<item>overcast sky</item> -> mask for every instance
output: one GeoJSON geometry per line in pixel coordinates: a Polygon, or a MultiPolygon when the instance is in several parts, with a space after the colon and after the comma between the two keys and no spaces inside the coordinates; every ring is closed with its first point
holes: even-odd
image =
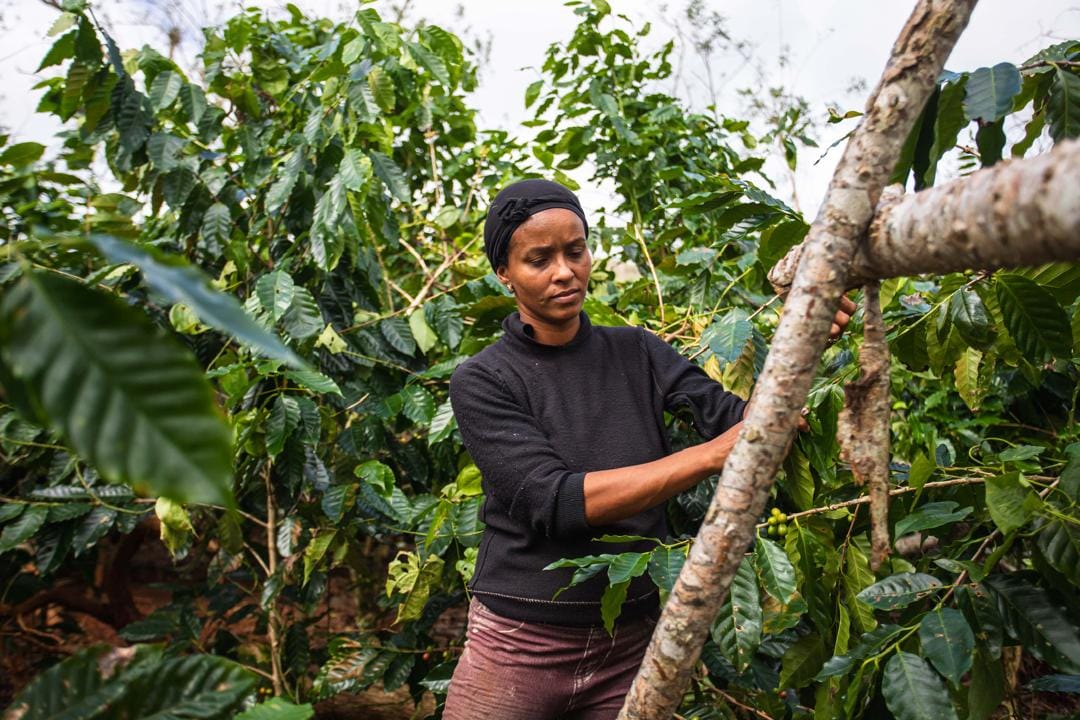
{"type": "MultiPolygon", "coordinates": [[[[861,109],[866,92],[848,93],[853,78],[872,84],[878,78],[893,41],[915,2],[902,0],[705,0],[705,5],[725,16],[731,36],[752,42],[773,83],[778,82],[809,101],[812,111],[824,118],[828,104],[861,109]],[[775,60],[785,47],[791,63],[782,69],[775,60]]],[[[557,0],[464,0],[412,0],[408,17],[422,17],[468,36],[491,38],[491,53],[473,102],[481,113],[481,124],[515,130],[530,115],[523,106],[524,88],[538,76],[536,70],[548,45],[569,38],[577,17],[557,0]]],[[[1020,62],[1042,47],[1059,40],[1080,38],[1080,0],[982,0],[947,65],[951,70],[968,70],[1005,60],[1020,62]]],[[[0,0],[0,123],[18,140],[48,141],[58,127],[33,115],[38,93],[30,89],[39,79],[33,72],[52,40],[45,35],[58,12],[38,0],[0,0]]],[[[189,29],[203,18],[215,18],[219,7],[238,7],[237,2],[213,0],[98,0],[94,5],[103,8],[122,48],[165,44],[161,32],[143,21],[181,12],[189,29]]],[[[803,154],[794,184],[803,210],[811,216],[821,200],[839,150],[814,167],[815,151],[803,154]]],[[[654,0],[609,0],[616,11],[626,14],[638,25],[653,21],[653,40],[657,45],[671,37],[671,27],[662,20],[665,5],[654,0]]],[[[722,111],[737,116],[743,101],[734,90],[756,83],[751,68],[744,68],[728,81],[721,93],[722,111]]],[[[292,0],[307,13],[344,18],[358,6],[342,0],[292,0]]],[[[773,173],[782,196],[791,198],[790,183],[779,170],[773,173]]],[[[823,147],[846,131],[832,126],[821,129],[823,147]]],[[[669,0],[666,16],[676,17],[686,0],[669,0]]],[[[284,2],[258,0],[244,4],[281,8],[284,2]]],[[[391,7],[386,1],[374,3],[385,14],[391,7]]],[[[192,47],[187,47],[188,63],[194,63],[192,47]]],[[[688,73],[701,71],[689,66],[688,73]]]]}

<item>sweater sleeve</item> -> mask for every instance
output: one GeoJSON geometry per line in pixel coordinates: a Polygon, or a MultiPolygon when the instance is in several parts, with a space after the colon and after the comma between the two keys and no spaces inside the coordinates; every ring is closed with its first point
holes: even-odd
{"type": "Polygon", "coordinates": [[[649,332],[643,329],[644,343],[657,389],[664,399],[664,409],[670,412],[680,406],[689,406],[692,412],[695,426],[699,434],[706,439],[714,438],[739,422],[742,418],[746,401],[724,389],[721,385],[706,374],[703,369],[679,354],[671,345],[649,332]]]}
{"type": "Polygon", "coordinates": [[[584,489],[584,473],[570,471],[530,413],[517,402],[497,375],[473,363],[465,363],[456,370],[450,381],[450,399],[464,444],[481,472],[485,490],[505,508],[510,517],[545,537],[567,537],[583,535],[589,528],[585,518],[584,489]]]}

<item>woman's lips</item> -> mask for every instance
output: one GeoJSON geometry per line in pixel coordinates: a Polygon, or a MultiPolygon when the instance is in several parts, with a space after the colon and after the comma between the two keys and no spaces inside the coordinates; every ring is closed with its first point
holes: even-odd
{"type": "Polygon", "coordinates": [[[551,297],[552,301],[559,303],[567,303],[576,301],[580,294],[580,290],[572,289],[551,297]]]}

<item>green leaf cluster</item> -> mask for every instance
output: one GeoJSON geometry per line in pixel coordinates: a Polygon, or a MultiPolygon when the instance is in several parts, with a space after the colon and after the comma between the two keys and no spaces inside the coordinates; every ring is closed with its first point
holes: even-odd
{"type": "MultiPolygon", "coordinates": [[[[306,702],[376,686],[445,693],[452,665],[433,639],[440,614],[464,602],[480,553],[484,480],[461,443],[447,392],[453,368],[495,341],[513,302],[488,269],[479,232],[488,199],[508,181],[535,175],[611,189],[591,212],[594,268],[586,309],[599,324],[640,326],[673,339],[705,374],[747,397],[762,367],[780,309],[765,273],[808,232],[803,215],[777,198],[747,121],[693,110],[663,90],[676,72],[677,43],[659,45],[600,1],[570,3],[580,22],[567,41],[549,49],[525,95],[531,138],[477,127],[475,59],[458,37],[437,26],[402,27],[363,4],[346,23],[249,9],[208,30],[200,69],[191,73],[149,47],[122,54],[80,3],[69,2],[45,59],[39,111],[67,123],[56,155],[37,143],[0,142],[0,449],[3,453],[0,562],[9,580],[0,603],[18,604],[97,556],[99,542],[156,523],[175,561],[202,562],[206,582],[120,630],[128,642],[168,642],[169,652],[140,646],[108,679],[97,670],[104,650],[88,651],[39,676],[15,701],[44,717],[63,703],[135,717],[157,702],[207,702],[203,717],[309,717],[306,702]],[[356,596],[375,623],[327,639],[318,621],[332,592],[356,596]],[[232,661],[240,658],[278,675],[288,696],[246,708],[255,681],[232,661]],[[246,622],[261,630],[242,642],[229,628],[246,622]],[[100,185],[91,169],[102,161],[112,177],[100,185]]],[[[744,559],[704,650],[691,705],[724,717],[727,697],[774,717],[877,717],[988,717],[999,697],[1003,646],[1018,645],[1054,670],[1040,687],[1067,687],[1080,662],[1076,604],[1080,451],[1077,422],[1080,269],[1058,262],[1039,268],[887,280],[881,293],[893,361],[893,537],[919,548],[871,571],[867,517],[835,439],[844,383],[854,380],[861,314],[825,358],[808,400],[810,432],[797,439],[769,501],[788,521],[780,545],[762,533],[744,559]]],[[[927,188],[958,151],[961,174],[1078,133],[1077,42],[1063,42],[1021,63],[945,74],[907,143],[894,179],[927,188]],[[1026,119],[1020,138],[1003,129],[1018,112],[1026,119]]],[[[606,537],[611,552],[557,562],[571,581],[603,584],[602,618],[613,629],[631,580],[648,577],[667,598],[716,485],[712,478],[668,503],[673,538],[606,537]]],[[[665,417],[674,450],[696,442],[693,416],[676,411],[665,417]]],[[[790,116],[773,138],[791,168],[802,125],[790,116]]]]}

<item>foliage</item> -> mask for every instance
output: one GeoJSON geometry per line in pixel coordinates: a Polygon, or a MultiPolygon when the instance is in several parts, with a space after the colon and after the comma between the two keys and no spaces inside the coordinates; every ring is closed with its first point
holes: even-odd
{"type": "MultiPolygon", "coordinates": [[[[551,47],[524,101],[537,109],[530,143],[479,129],[467,99],[477,73],[458,38],[436,26],[404,29],[364,6],[347,24],[247,10],[207,33],[201,78],[194,79],[152,48],[123,52],[74,4],[43,64],[59,74],[43,82],[40,109],[68,122],[59,158],[43,161],[40,144],[6,144],[0,154],[0,285],[1,487],[0,562],[10,578],[0,602],[14,607],[65,577],[104,539],[155,524],[173,556],[205,564],[198,592],[177,592],[171,604],[118,629],[129,642],[169,641],[169,653],[143,648],[108,681],[96,672],[101,650],[88,651],[39,676],[23,695],[61,681],[70,692],[114,693],[183,668],[257,666],[296,704],[377,686],[444,693],[452,667],[432,633],[440,614],[464,600],[482,531],[480,474],[461,446],[445,391],[454,367],[498,337],[500,319],[515,305],[488,271],[477,232],[487,198],[507,180],[538,173],[572,184],[571,171],[611,191],[612,205],[596,212],[593,280],[586,309],[599,324],[640,324],[676,342],[713,377],[745,397],[760,369],[779,312],[765,272],[807,232],[804,218],[770,193],[746,122],[690,112],[656,86],[671,74],[671,42],[649,56],[638,47],[648,28],[633,29],[599,0],[571,3],[581,22],[569,41],[551,47]],[[357,631],[315,643],[316,624],[335,578],[364,601],[357,631]],[[229,625],[255,617],[254,637],[239,643],[229,625]],[[105,188],[95,182],[95,162],[109,168],[105,188]]],[[[867,515],[857,503],[827,509],[861,495],[835,444],[842,383],[855,377],[855,331],[828,351],[810,399],[812,432],[798,439],[775,490],[775,513],[746,559],[702,656],[704,670],[687,705],[730,715],[733,700],[775,717],[871,717],[886,705],[897,717],[983,716],[989,684],[1002,673],[1002,646],[1020,645],[1066,683],[1080,665],[1075,599],[1080,452],[1076,424],[1079,269],[1057,264],[1033,269],[890,280],[881,292],[894,359],[894,536],[919,540],[875,574],[868,565],[867,515]]],[[[1075,43],[1062,43],[1023,63],[945,76],[908,144],[896,178],[928,186],[965,127],[975,122],[977,150],[961,150],[962,170],[995,163],[1008,145],[1003,120],[1029,108],[1032,117],[1008,153],[1023,156],[1045,130],[1054,141],[1077,135],[1075,43]]],[[[675,537],[656,539],[652,550],[566,559],[552,568],[574,584],[606,572],[605,623],[615,623],[629,579],[645,574],[669,592],[715,485],[711,480],[669,504],[675,537]]],[[[306,717],[283,699],[246,709],[243,717],[306,717]]],[[[687,417],[669,417],[675,447],[695,441],[687,417]]]]}
{"type": "MultiPolygon", "coordinates": [[[[194,80],[151,48],[122,53],[88,15],[74,9],[42,65],[62,71],[44,83],[40,109],[72,123],[56,163],[34,166],[42,148],[12,145],[5,150],[3,352],[5,491],[2,544],[15,569],[29,548],[38,562],[9,586],[4,603],[19,603],[70,569],[64,559],[87,553],[114,526],[123,533],[152,520],[140,495],[155,494],[162,537],[179,561],[214,538],[206,597],[225,622],[210,639],[227,657],[262,662],[237,645],[225,624],[255,613],[285,638],[269,650],[291,694],[310,697],[313,687],[302,655],[309,623],[281,624],[284,607],[314,614],[336,567],[362,584],[373,570],[363,548],[373,540],[391,549],[401,536],[421,539],[411,557],[425,568],[410,584],[397,574],[383,605],[399,605],[406,647],[421,647],[438,612],[420,612],[459,601],[480,534],[478,474],[459,449],[446,396],[446,380],[459,358],[491,341],[505,295],[481,267],[474,230],[489,190],[525,167],[520,146],[501,133],[478,133],[463,94],[475,86],[475,71],[456,37],[433,25],[408,31],[363,8],[347,25],[311,21],[295,10],[281,20],[248,11],[207,32],[202,80],[194,80]],[[87,170],[103,160],[115,179],[116,193],[101,190],[87,170]]],[[[179,647],[192,646],[209,620],[180,603],[122,629],[128,639],[171,639],[179,647]]],[[[417,688],[431,664],[409,662],[383,670],[417,688]]]]}
{"type": "Polygon", "coordinates": [[[136,646],[120,650],[96,646],[80,652],[39,675],[15,700],[6,717],[33,719],[61,717],[83,720],[106,717],[171,718],[225,716],[238,708],[255,682],[255,677],[234,662],[210,655],[170,656],[159,646],[136,646]]]}

